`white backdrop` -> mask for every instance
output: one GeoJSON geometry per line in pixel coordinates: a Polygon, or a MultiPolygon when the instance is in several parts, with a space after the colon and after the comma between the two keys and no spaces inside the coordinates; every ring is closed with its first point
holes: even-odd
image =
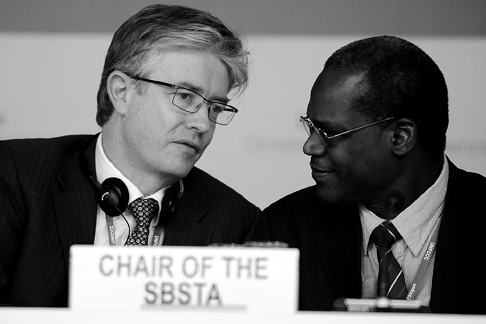
{"type": "MultiPolygon", "coordinates": [[[[229,126],[218,127],[213,142],[197,165],[237,190],[261,208],[289,193],[313,183],[309,170],[308,159],[301,151],[306,137],[297,117],[305,113],[311,87],[327,58],[333,51],[349,42],[365,36],[311,36],[276,36],[248,35],[248,43],[252,56],[251,79],[247,91],[232,103],[241,110],[229,126]]],[[[105,54],[112,36],[107,34],[30,34],[0,33],[0,138],[35,137],[48,137],[69,134],[99,132],[95,119],[97,91],[105,54]]],[[[437,63],[444,73],[449,88],[450,102],[450,120],[447,154],[460,167],[486,175],[486,38],[446,38],[412,37],[402,36],[424,49],[437,63]]]]}

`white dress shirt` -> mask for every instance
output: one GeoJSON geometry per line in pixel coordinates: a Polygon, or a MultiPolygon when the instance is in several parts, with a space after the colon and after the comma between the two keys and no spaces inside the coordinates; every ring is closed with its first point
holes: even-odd
{"type": "MultiPolygon", "coordinates": [[[[430,244],[432,236],[439,227],[445,199],[449,174],[448,162],[444,156],[444,162],[442,170],[438,178],[432,186],[428,189],[408,207],[391,221],[403,238],[392,246],[392,252],[402,268],[408,290],[420,279],[415,277],[430,244]]],[[[370,236],[375,227],[384,221],[369,210],[363,205],[359,206],[363,232],[362,261],[362,276],[363,282],[369,277],[378,278],[378,264],[376,248],[370,240],[370,236]]],[[[426,269],[424,276],[417,285],[418,289],[413,299],[419,300],[423,306],[428,306],[430,301],[435,254],[433,253],[426,269]]],[[[364,286],[362,294],[366,294],[364,286]]]]}
{"type": "MultiPolygon", "coordinates": [[[[129,196],[128,205],[136,199],[143,196],[142,192],[114,166],[104,153],[102,142],[102,133],[97,139],[95,155],[96,177],[101,184],[106,178],[115,177],[123,181],[128,188],[129,196]]],[[[117,216],[112,218],[115,229],[116,245],[124,245],[129,235],[129,231],[133,231],[136,226],[136,221],[128,207],[123,213],[123,216],[117,216]]],[[[94,245],[110,245],[110,237],[108,233],[107,217],[112,217],[106,215],[98,204],[97,210],[97,214],[95,238],[94,245]]],[[[162,188],[149,196],[143,198],[153,198],[159,203],[159,214],[155,216],[151,222],[149,238],[149,246],[153,239],[154,229],[158,222],[161,208],[160,205],[166,188],[162,188]]],[[[161,245],[163,240],[163,230],[158,244],[161,245]]]]}

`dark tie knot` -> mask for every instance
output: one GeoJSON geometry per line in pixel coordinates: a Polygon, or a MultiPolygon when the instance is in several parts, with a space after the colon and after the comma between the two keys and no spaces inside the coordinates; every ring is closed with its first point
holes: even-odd
{"type": "Polygon", "coordinates": [[[131,211],[137,222],[138,226],[147,226],[148,224],[153,218],[158,210],[158,204],[156,200],[152,198],[145,199],[141,197],[132,202],[128,207],[131,211]]]}
{"type": "Polygon", "coordinates": [[[393,224],[389,222],[384,222],[376,227],[371,234],[371,239],[374,244],[380,249],[389,250],[394,243],[401,239],[401,236],[393,224]]]}

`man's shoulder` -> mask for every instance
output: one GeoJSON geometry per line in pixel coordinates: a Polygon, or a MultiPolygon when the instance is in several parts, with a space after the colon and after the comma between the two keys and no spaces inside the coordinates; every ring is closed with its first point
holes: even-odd
{"type": "Polygon", "coordinates": [[[229,200],[236,201],[254,206],[251,202],[250,202],[238,192],[213,176],[202,170],[196,167],[195,166],[183,180],[185,194],[194,194],[206,198],[209,203],[217,197],[229,200]]]}
{"type": "Polygon", "coordinates": [[[316,185],[304,188],[285,196],[271,204],[263,210],[263,214],[267,215],[267,217],[274,218],[279,221],[285,218],[297,220],[299,222],[309,222],[314,223],[314,219],[320,219],[320,222],[334,223],[345,222],[357,215],[358,208],[356,203],[342,202],[333,202],[331,203],[320,200],[317,194],[317,188],[316,185]]]}
{"type": "Polygon", "coordinates": [[[479,183],[486,184],[486,177],[481,174],[470,171],[459,169],[459,175],[460,177],[465,179],[468,181],[472,181],[476,183],[479,183]]]}
{"type": "Polygon", "coordinates": [[[478,193],[484,195],[486,194],[486,177],[478,173],[468,171],[458,168],[454,164],[450,163],[449,183],[448,190],[458,190],[462,192],[467,191],[473,193],[478,193]]]}
{"type": "Polygon", "coordinates": [[[322,207],[326,205],[318,199],[317,194],[317,190],[316,185],[304,188],[289,194],[279,199],[267,207],[266,209],[283,209],[290,210],[294,209],[299,210],[303,208],[313,208],[317,206],[322,207]]]}
{"type": "Polygon", "coordinates": [[[62,163],[81,150],[86,140],[94,135],[68,135],[66,136],[50,138],[36,138],[14,139],[0,141],[0,168],[7,172],[14,169],[18,170],[22,170],[22,174],[28,174],[40,172],[40,170],[45,173],[59,169],[62,163]]]}
{"type": "Polygon", "coordinates": [[[33,138],[11,139],[0,141],[0,150],[8,150],[12,152],[12,154],[25,154],[34,153],[39,151],[48,152],[72,150],[81,147],[85,141],[94,135],[83,135],[67,135],[58,137],[46,138],[33,138]]]}
{"type": "Polygon", "coordinates": [[[284,224],[289,222],[292,224],[298,224],[298,226],[308,223],[308,221],[315,219],[317,214],[318,215],[324,212],[329,206],[318,199],[316,185],[304,188],[289,194],[277,200],[264,209],[262,213],[267,217],[269,222],[274,222],[278,224],[284,224]]]}
{"type": "Polygon", "coordinates": [[[193,167],[191,171],[188,174],[183,180],[185,185],[188,184],[199,183],[204,185],[213,186],[216,188],[221,189],[226,189],[233,190],[228,186],[221,181],[216,178],[205,171],[196,167],[193,167]]]}

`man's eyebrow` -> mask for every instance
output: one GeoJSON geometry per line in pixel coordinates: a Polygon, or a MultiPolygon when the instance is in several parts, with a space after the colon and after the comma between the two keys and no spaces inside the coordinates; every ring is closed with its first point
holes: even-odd
{"type": "MultiPolygon", "coordinates": [[[[177,85],[180,85],[182,87],[192,90],[200,94],[204,93],[204,89],[189,82],[182,82],[177,85]]],[[[224,96],[225,97],[220,97],[206,98],[209,100],[217,102],[225,103],[225,104],[229,102],[230,100],[228,97],[224,96]]]]}
{"type": "Polygon", "coordinates": [[[203,89],[200,87],[193,84],[189,82],[183,81],[184,82],[176,83],[176,84],[180,86],[194,91],[199,93],[203,92],[203,89]]]}
{"type": "Polygon", "coordinates": [[[347,130],[345,127],[338,125],[333,124],[327,121],[320,121],[311,119],[315,126],[322,129],[322,130],[332,132],[338,132],[347,130]]]}

